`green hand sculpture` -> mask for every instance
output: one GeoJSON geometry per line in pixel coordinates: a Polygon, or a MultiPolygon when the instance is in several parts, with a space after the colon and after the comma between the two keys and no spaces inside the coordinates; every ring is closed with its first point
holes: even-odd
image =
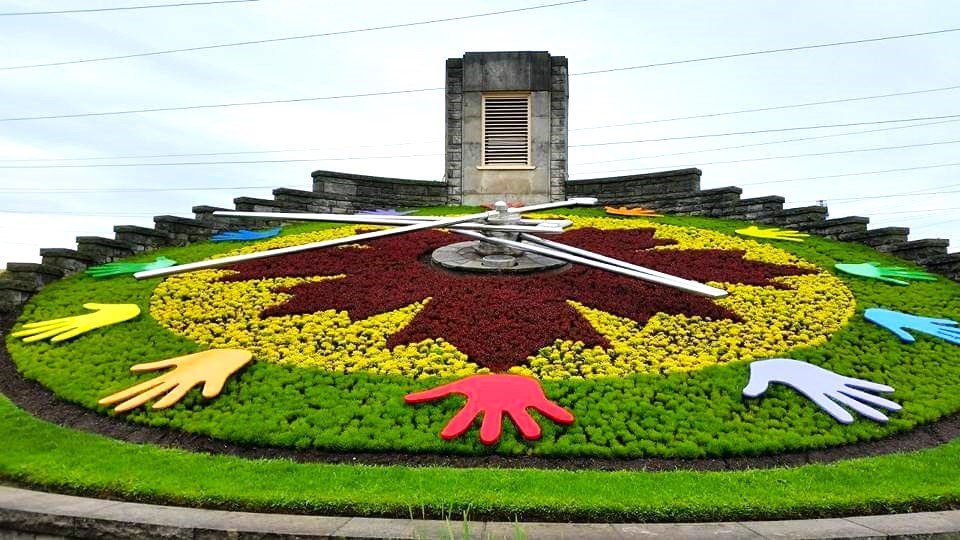
{"type": "Polygon", "coordinates": [[[52,338],[50,342],[60,342],[77,336],[94,329],[107,326],[134,318],[140,313],[140,308],[133,304],[108,304],[88,303],[83,305],[84,309],[92,310],[92,313],[27,324],[20,331],[12,333],[12,337],[24,337],[24,342],[28,343],[52,338]]]}
{"type": "Polygon", "coordinates": [[[133,274],[137,272],[169,267],[175,265],[177,261],[160,256],[154,262],[148,263],[133,263],[117,262],[109,263],[87,269],[86,274],[96,278],[102,278],[123,275],[133,274]]]}
{"type": "Polygon", "coordinates": [[[734,231],[741,235],[746,236],[776,240],[783,240],[795,242],[803,242],[802,238],[808,237],[810,235],[796,231],[776,228],[761,229],[756,226],[752,226],[745,228],[734,231]]]}
{"type": "Polygon", "coordinates": [[[170,367],[174,369],[156,377],[101,399],[97,402],[102,405],[120,404],[115,407],[115,412],[123,412],[136,408],[157,397],[164,395],[152,405],[152,409],[162,409],[172,406],[185,396],[195,386],[203,384],[202,395],[208,399],[217,396],[222,390],[228,377],[252,360],[252,353],[238,349],[214,349],[160,361],[134,365],[130,369],[135,372],[144,372],[170,367]]]}
{"type": "Polygon", "coordinates": [[[903,267],[885,267],[875,262],[869,262],[860,264],[844,263],[836,263],[834,267],[843,272],[850,274],[900,285],[909,285],[909,282],[902,280],[907,279],[922,281],[936,281],[937,277],[932,274],[920,271],[915,271],[909,270],[903,267]]]}

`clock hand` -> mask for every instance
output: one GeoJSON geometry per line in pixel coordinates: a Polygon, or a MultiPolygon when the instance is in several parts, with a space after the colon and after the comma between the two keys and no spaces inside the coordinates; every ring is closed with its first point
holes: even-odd
{"type": "Polygon", "coordinates": [[[726,296],[728,292],[698,282],[681,278],[649,269],[578,248],[545,240],[529,234],[520,234],[526,242],[520,242],[463,230],[455,230],[456,233],[489,242],[558,259],[593,267],[615,273],[680,289],[694,294],[716,298],[726,296]]]}
{"type": "Polygon", "coordinates": [[[521,233],[520,238],[550,248],[623,268],[651,276],[648,280],[680,288],[696,294],[717,298],[727,296],[727,291],[705,285],[699,282],[678,277],[667,273],[661,272],[586,250],[574,247],[567,244],[546,240],[531,234],[521,233]]]}

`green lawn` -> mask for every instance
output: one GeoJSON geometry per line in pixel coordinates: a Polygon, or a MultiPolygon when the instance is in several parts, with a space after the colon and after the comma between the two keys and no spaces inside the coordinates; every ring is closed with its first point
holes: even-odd
{"type": "MultiPolygon", "coordinates": [[[[411,515],[458,518],[464,512],[477,519],[619,521],[701,521],[814,517],[960,508],[960,440],[924,451],[793,468],[730,472],[622,472],[392,467],[304,464],[281,460],[248,460],[131,444],[57,426],[29,416],[0,395],[0,480],[62,492],[143,501],[227,509],[407,517],[411,515]]],[[[818,362],[835,362],[846,371],[868,378],[875,372],[923,378],[924,384],[956,387],[956,347],[922,336],[912,348],[910,362],[882,358],[899,344],[892,336],[859,320],[854,328],[832,339],[827,359],[819,348],[796,356],[818,362]]],[[[103,358],[105,369],[68,375],[69,358],[43,343],[26,347],[7,341],[12,353],[24,354],[17,363],[38,378],[56,382],[59,395],[93,408],[105,381],[129,368],[130,360],[122,360],[122,369],[106,365],[117,358],[103,358]]],[[[943,317],[960,317],[960,300],[955,284],[945,282],[884,289],[856,278],[843,278],[858,298],[858,310],[883,304],[908,311],[922,309],[935,301],[943,317]]],[[[861,419],[847,429],[827,421],[825,431],[870,440],[956,411],[959,392],[935,392],[922,402],[923,386],[898,388],[895,398],[904,400],[905,410],[885,427],[861,419]]],[[[834,261],[864,256],[893,265],[897,260],[866,248],[813,238],[807,243],[783,247],[813,263],[829,268],[834,261]]],[[[823,415],[796,394],[781,388],[749,407],[777,420],[782,410],[802,411],[802,416],[786,418],[792,426],[773,433],[788,436],[796,430],[795,419],[823,424],[823,415]]],[[[23,314],[44,318],[75,307],[68,280],[51,286],[23,314]]],[[[161,414],[136,413],[136,421],[174,426],[191,412],[216,410],[229,402],[205,404],[195,396],[184,407],[161,414]]],[[[428,411],[422,435],[428,451],[442,451],[436,433],[457,407],[456,402],[428,411]]],[[[184,353],[196,349],[194,344],[157,335],[150,345],[136,345],[124,353],[184,353]]],[[[123,290],[100,286],[108,302],[137,297],[143,306],[156,281],[132,282],[123,290]]],[[[741,222],[667,217],[665,222],[732,232],[741,222]]],[[[719,377],[737,392],[747,366],[705,370],[704,378],[719,377]]],[[[203,243],[177,250],[181,262],[203,258],[224,250],[223,246],[203,243]]],[[[113,334],[131,343],[154,323],[145,319],[140,326],[116,326],[113,334]]],[[[285,234],[315,229],[317,224],[285,228],[285,234]]],[[[482,450],[475,441],[463,443],[468,454],[482,450]]],[[[139,256],[148,261],[168,250],[139,256]]],[[[547,424],[544,437],[548,440],[555,428],[547,424]]],[[[573,210],[586,215],[598,215],[596,210],[573,210]]],[[[89,338],[94,342],[110,333],[101,332],[89,338]]],[[[587,397],[571,394],[570,404],[587,397]]],[[[77,276],[80,288],[91,279],[77,276]]],[[[516,434],[509,428],[504,435],[513,440],[516,434]]],[[[521,453],[526,443],[515,443],[521,453]]]]}
{"type": "Polygon", "coordinates": [[[12,483],[70,493],[157,503],[255,511],[407,517],[412,514],[436,517],[460,516],[463,511],[478,519],[637,521],[701,521],[817,517],[960,508],[960,441],[914,453],[851,460],[836,464],[735,472],[621,472],[429,468],[303,464],[282,460],[248,460],[124,443],[91,434],[70,430],[35,419],[0,396],[0,429],[5,434],[0,460],[0,476],[12,483]]]}

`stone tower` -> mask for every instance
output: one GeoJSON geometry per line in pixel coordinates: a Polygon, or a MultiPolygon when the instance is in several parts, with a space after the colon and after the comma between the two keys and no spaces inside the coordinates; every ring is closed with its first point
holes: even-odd
{"type": "Polygon", "coordinates": [[[567,172],[567,138],[568,76],[567,59],[544,52],[468,52],[461,58],[448,59],[446,63],[446,155],[445,171],[450,204],[476,205],[502,199],[534,203],[563,199],[567,172]]]}

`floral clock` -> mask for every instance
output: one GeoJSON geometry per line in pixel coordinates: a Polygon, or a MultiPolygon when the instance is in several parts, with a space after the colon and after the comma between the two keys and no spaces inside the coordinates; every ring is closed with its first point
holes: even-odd
{"type": "MultiPolygon", "coordinates": [[[[173,428],[238,442],[333,450],[529,454],[549,456],[684,457],[748,455],[807,450],[881,438],[960,410],[960,349],[949,340],[922,337],[907,347],[892,333],[864,319],[864,309],[937,314],[950,323],[960,312],[956,285],[942,280],[898,286],[836,272],[834,263],[877,255],[866,248],[817,239],[788,244],[736,235],[731,224],[695,218],[620,219],[586,214],[563,216],[575,223],[558,241],[725,290],[728,296],[712,299],[582,266],[526,275],[473,275],[438,269],[428,262],[432,250],[462,239],[450,231],[431,230],[330,249],[289,254],[140,283],[124,277],[101,282],[85,276],[49,287],[23,312],[23,322],[75,312],[76,300],[126,302],[144,307],[142,316],[57,344],[8,340],[8,347],[21,372],[65,398],[130,421],[173,428]],[[214,366],[201,393],[171,376],[142,375],[142,371],[214,366]],[[800,368],[799,379],[825,374],[847,384],[824,399],[783,374],[800,368]],[[224,350],[247,353],[210,361],[205,355],[224,350]],[[866,417],[856,420],[844,407],[866,417]]],[[[223,254],[246,253],[352,235],[358,228],[348,226],[285,234],[223,254]]],[[[198,257],[194,247],[164,253],[176,259],[198,257]]]]}

